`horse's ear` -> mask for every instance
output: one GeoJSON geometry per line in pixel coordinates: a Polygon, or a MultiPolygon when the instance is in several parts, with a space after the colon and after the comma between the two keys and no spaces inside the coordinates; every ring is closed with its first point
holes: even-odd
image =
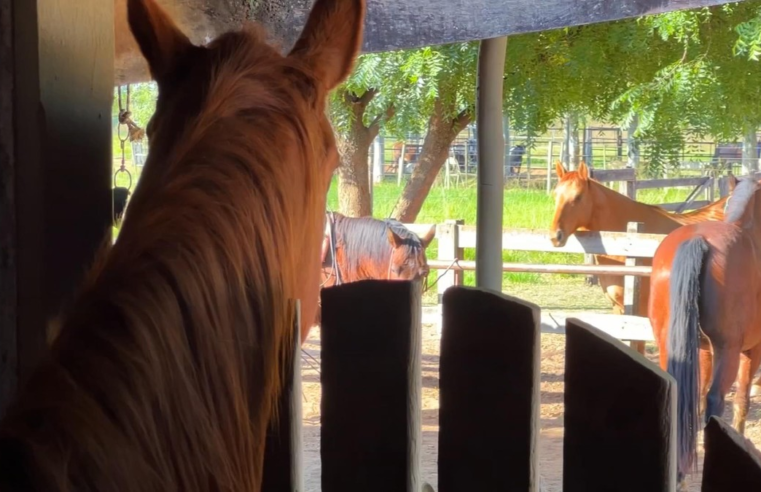
{"type": "Polygon", "coordinates": [[[556,161],[555,169],[556,171],[557,176],[561,179],[565,176],[566,172],[567,172],[561,162],[562,161],[556,161]]]}
{"type": "Polygon", "coordinates": [[[581,179],[585,181],[589,179],[589,170],[587,165],[585,161],[581,161],[579,167],[578,171],[578,175],[581,179]]]}
{"type": "Polygon", "coordinates": [[[365,5],[365,0],[316,0],[301,35],[288,56],[299,57],[311,70],[327,91],[332,89],[344,80],[352,71],[355,60],[359,53],[363,36],[365,5]]]}
{"type": "Polygon", "coordinates": [[[393,248],[397,248],[401,246],[403,243],[403,238],[396,233],[390,228],[387,228],[387,234],[389,242],[393,248]]]}
{"type": "Polygon", "coordinates": [[[434,238],[436,233],[436,227],[434,224],[429,230],[421,239],[421,243],[424,249],[428,247],[434,238]]]}
{"type": "Polygon", "coordinates": [[[173,72],[179,59],[192,49],[196,48],[179,29],[163,9],[153,0],[128,0],[128,17],[130,28],[140,49],[148,64],[153,77],[160,85],[173,72]]]}

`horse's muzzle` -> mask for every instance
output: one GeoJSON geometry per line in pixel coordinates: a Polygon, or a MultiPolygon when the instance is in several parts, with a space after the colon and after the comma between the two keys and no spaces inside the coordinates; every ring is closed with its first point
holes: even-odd
{"type": "Polygon", "coordinates": [[[567,235],[561,230],[559,229],[555,231],[555,235],[550,237],[552,244],[556,247],[561,247],[565,245],[567,240],[567,235]]]}

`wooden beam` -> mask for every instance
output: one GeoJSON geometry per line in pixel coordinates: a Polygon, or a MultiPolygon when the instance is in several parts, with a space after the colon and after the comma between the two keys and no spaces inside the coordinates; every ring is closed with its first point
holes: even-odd
{"type": "Polygon", "coordinates": [[[603,183],[626,181],[632,181],[636,180],[636,171],[632,168],[601,170],[592,168],[590,169],[592,178],[597,181],[603,183]]]}
{"type": "MultiPolygon", "coordinates": [[[[556,264],[514,263],[502,263],[502,272],[530,273],[563,274],[606,275],[630,275],[639,277],[650,276],[652,271],[652,266],[637,266],[633,267],[612,265],[592,265],[580,264],[576,265],[556,264]]],[[[461,260],[454,264],[449,260],[428,260],[428,264],[431,269],[457,271],[475,271],[476,261],[461,260]]]]}
{"type": "MultiPolygon", "coordinates": [[[[561,247],[554,247],[550,241],[549,232],[545,230],[517,229],[503,229],[503,249],[518,251],[533,251],[559,253],[604,254],[616,256],[623,256],[651,258],[658,246],[665,236],[661,234],[638,234],[636,239],[624,232],[577,231],[570,236],[565,246],[561,247]]],[[[461,226],[459,235],[460,247],[465,248],[474,248],[476,244],[475,228],[471,226],[461,226]]]]}
{"type": "Polygon", "coordinates": [[[3,341],[16,339],[16,362],[2,362],[3,398],[7,398],[13,372],[23,380],[46,348],[45,329],[49,318],[57,312],[66,296],[72,294],[97,249],[109,231],[112,204],[111,193],[111,113],[113,93],[114,47],[113,3],[100,0],[2,0],[3,25],[8,23],[8,12],[12,13],[12,29],[2,28],[4,56],[0,59],[3,75],[3,101],[12,107],[0,110],[5,119],[11,113],[12,145],[6,147],[7,134],[3,134],[3,147],[11,150],[2,157],[2,177],[12,177],[0,191],[0,205],[4,221],[2,239],[5,261],[0,261],[0,276],[3,280],[15,278],[17,292],[8,294],[3,281],[1,304],[3,341]],[[13,56],[6,57],[9,37],[13,56]],[[9,99],[7,91],[10,82],[13,89],[9,99]]]}
{"type": "MultiPolygon", "coordinates": [[[[571,2],[564,0],[505,0],[498,2],[487,0],[474,0],[467,2],[455,2],[448,0],[375,0],[368,3],[366,27],[363,50],[372,52],[491,38],[528,32],[542,31],[564,27],[603,22],[682,9],[695,8],[729,3],[729,0],[578,0],[571,2]]],[[[294,14],[287,27],[286,39],[293,41],[305,21],[308,9],[295,7],[294,14]]],[[[281,4],[282,0],[270,0],[272,4],[281,4]]]]}
{"type": "Polygon", "coordinates": [[[658,189],[676,187],[694,187],[702,185],[712,178],[708,177],[695,177],[693,178],[674,178],[658,179],[642,180],[636,181],[635,186],[637,190],[650,189],[658,189]]]}
{"type": "MultiPolygon", "coordinates": [[[[476,40],[615,20],[681,9],[696,8],[729,3],[729,0],[544,0],[539,2],[532,0],[482,0],[462,1],[440,0],[373,0],[368,2],[363,51],[374,52],[476,40]]],[[[302,29],[314,0],[261,0],[246,2],[238,0],[158,0],[176,18],[178,23],[194,42],[201,43],[241,24],[244,19],[260,20],[268,28],[274,38],[282,41],[283,49],[289,49],[302,29]]],[[[148,74],[125,22],[117,17],[117,70],[119,83],[148,80],[148,74]]],[[[124,0],[116,0],[118,14],[123,16],[124,0]]]]}

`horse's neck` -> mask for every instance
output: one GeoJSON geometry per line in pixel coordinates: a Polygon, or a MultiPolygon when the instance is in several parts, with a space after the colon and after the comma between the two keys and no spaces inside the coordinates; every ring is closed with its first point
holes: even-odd
{"type": "Polygon", "coordinates": [[[676,229],[680,224],[665,211],[660,208],[638,202],[610,189],[599,183],[590,181],[590,190],[593,194],[594,206],[589,229],[597,231],[626,231],[628,222],[640,222],[645,224],[645,232],[652,233],[664,233],[676,229]]]}

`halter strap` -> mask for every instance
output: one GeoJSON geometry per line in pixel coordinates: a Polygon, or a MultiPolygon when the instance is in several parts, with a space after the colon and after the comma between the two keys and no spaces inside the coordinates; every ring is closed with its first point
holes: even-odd
{"type": "Polygon", "coordinates": [[[340,285],[343,283],[340,270],[338,264],[336,254],[335,220],[334,214],[331,210],[331,212],[327,212],[328,219],[329,235],[330,250],[331,252],[333,273],[336,277],[336,281],[335,285],[340,285]]]}

